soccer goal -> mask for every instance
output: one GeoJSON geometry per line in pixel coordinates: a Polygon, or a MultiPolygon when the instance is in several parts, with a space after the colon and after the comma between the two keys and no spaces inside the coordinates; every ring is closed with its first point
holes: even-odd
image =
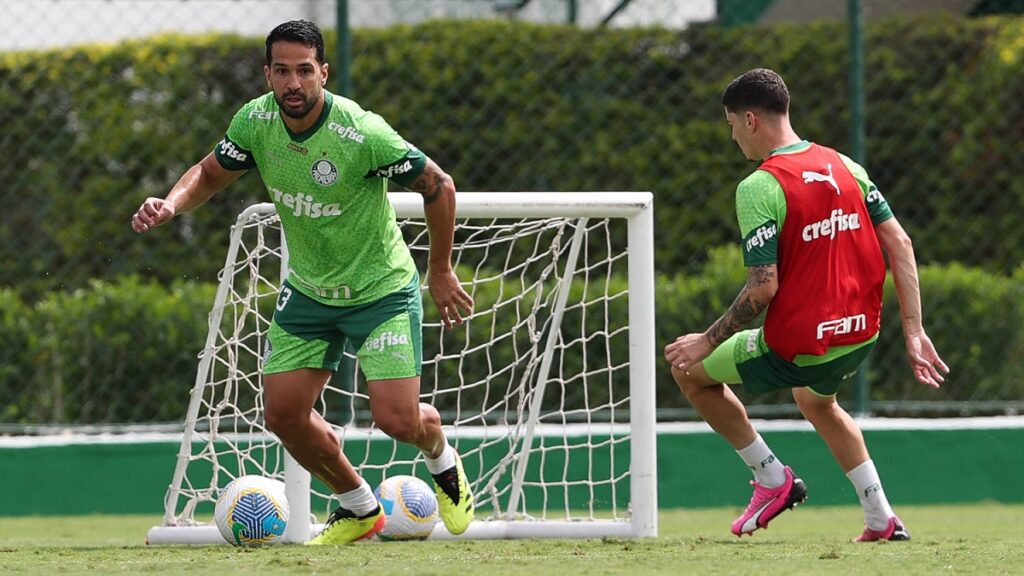
{"type": "MultiPolygon", "coordinates": [[[[439,408],[447,437],[460,453],[476,496],[477,518],[460,538],[656,537],[657,533],[653,236],[653,196],[648,192],[525,193],[459,193],[453,259],[460,280],[475,300],[475,310],[463,325],[444,330],[429,294],[424,295],[422,400],[439,408]]],[[[335,505],[328,490],[292,460],[263,422],[260,365],[280,281],[288,269],[288,253],[274,206],[260,203],[245,210],[234,225],[191,395],[177,463],[166,494],[163,523],[148,532],[148,543],[223,543],[211,517],[218,492],[238,475],[257,474],[285,481],[291,513],[284,540],[301,543],[314,535],[335,505]]],[[[430,479],[418,450],[394,441],[373,426],[364,382],[350,349],[342,366],[323,393],[317,407],[334,426],[346,456],[373,487],[389,475],[408,474],[430,479]]],[[[420,271],[424,270],[429,247],[420,194],[392,192],[390,200],[420,271]]],[[[453,538],[439,522],[430,538],[453,538]]]]}

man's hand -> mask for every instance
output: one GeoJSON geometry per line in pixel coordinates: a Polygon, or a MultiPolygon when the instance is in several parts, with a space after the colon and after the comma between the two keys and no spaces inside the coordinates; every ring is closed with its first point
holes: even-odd
{"type": "Polygon", "coordinates": [[[943,373],[949,374],[949,368],[939,356],[927,334],[923,332],[906,336],[905,340],[907,353],[915,378],[921,383],[937,389],[944,380],[943,373]]]}
{"type": "Polygon", "coordinates": [[[442,321],[446,328],[451,328],[454,323],[463,324],[463,313],[468,316],[473,310],[473,301],[470,295],[463,290],[454,271],[449,270],[445,273],[428,273],[428,284],[431,296],[438,308],[442,321]]]}
{"type": "Polygon", "coordinates": [[[671,366],[687,373],[691,366],[704,360],[714,349],[704,334],[700,333],[694,333],[681,336],[665,347],[664,356],[671,366]]]}
{"type": "Polygon", "coordinates": [[[172,219],[175,215],[175,210],[172,204],[163,199],[151,197],[144,202],[133,216],[131,220],[132,227],[135,232],[141,233],[146,231],[153,227],[161,225],[172,219]]]}

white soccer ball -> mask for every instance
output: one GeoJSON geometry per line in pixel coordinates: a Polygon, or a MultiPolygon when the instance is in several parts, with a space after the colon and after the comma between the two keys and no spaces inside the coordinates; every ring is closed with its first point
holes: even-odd
{"type": "Polygon", "coordinates": [[[256,475],[245,475],[234,480],[221,491],[215,506],[215,520],[220,533],[227,542],[234,545],[249,547],[266,545],[280,541],[285,530],[289,516],[289,507],[285,493],[285,486],[283,482],[256,475]]]}
{"type": "Polygon", "coordinates": [[[386,515],[386,522],[382,531],[377,534],[378,538],[385,541],[404,540],[425,540],[431,533],[438,520],[438,504],[434,491],[427,483],[413,476],[398,475],[387,478],[376,488],[375,493],[386,515]]]}

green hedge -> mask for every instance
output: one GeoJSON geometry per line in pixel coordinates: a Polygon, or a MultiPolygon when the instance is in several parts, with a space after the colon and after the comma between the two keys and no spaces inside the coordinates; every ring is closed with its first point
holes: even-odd
{"type": "Polygon", "coordinates": [[[890,277],[886,290],[882,335],[872,355],[871,380],[886,385],[872,389],[875,400],[930,400],[1019,401],[1024,398],[1024,329],[1024,267],[1019,268],[1011,278],[992,275],[957,264],[924,267],[920,272],[925,324],[938,350],[952,370],[947,382],[938,393],[914,381],[906,358],[895,292],[890,277]]]}
{"type": "MultiPolygon", "coordinates": [[[[197,365],[197,356],[206,339],[207,317],[215,290],[211,284],[178,281],[169,288],[130,276],[111,283],[96,282],[70,293],[53,295],[29,308],[12,291],[0,291],[0,391],[0,423],[76,423],[180,421],[184,416],[197,365]]],[[[1024,267],[1009,278],[958,265],[923,267],[921,277],[927,324],[941,353],[953,370],[948,383],[938,392],[917,384],[911,376],[903,347],[894,289],[886,289],[883,334],[870,361],[873,400],[904,399],[1017,401],[1024,396],[1024,379],[1019,372],[1024,358],[1024,267]],[[984,347],[964,343],[974,341],[990,343],[984,347]]],[[[733,247],[711,250],[706,268],[693,275],[658,276],[656,283],[657,322],[656,329],[657,396],[660,409],[689,406],[672,383],[660,349],[681,333],[703,329],[728,307],[745,280],[739,250],[733,247]]],[[[484,379],[488,362],[500,367],[514,356],[513,346],[529,346],[527,330],[510,331],[517,314],[506,308],[500,314],[478,320],[475,339],[491,331],[479,325],[495,320],[497,334],[510,334],[509,338],[492,346],[485,359],[480,353],[464,362],[449,362],[438,376],[443,388],[484,379]]],[[[591,341],[579,343],[559,362],[570,374],[585,345],[590,368],[598,366],[610,356],[618,364],[629,358],[626,334],[605,337],[592,335],[603,327],[604,306],[588,306],[586,313],[591,341]]],[[[479,311],[498,299],[497,287],[479,285],[476,294],[479,311]]],[[[571,408],[581,403],[583,392],[577,382],[565,386],[565,407],[571,408]]],[[[464,342],[465,332],[447,332],[445,347],[449,354],[464,342]]],[[[429,332],[425,334],[425,359],[438,353],[439,339],[429,332]]],[[[591,406],[607,398],[610,391],[597,386],[587,390],[591,406]]],[[[743,398],[757,405],[787,400],[786,394],[743,398]]],[[[486,388],[460,390],[465,403],[479,402],[486,388]]],[[[625,396],[626,377],[617,373],[612,380],[616,399],[625,396]]],[[[610,315],[624,319],[625,297],[609,302],[610,315]]],[[[567,315],[564,326],[578,327],[583,313],[578,310],[567,315]]],[[[504,378],[491,383],[492,398],[505,393],[504,378]]],[[[613,279],[607,290],[613,295],[627,288],[621,279],[613,279]]],[[[425,304],[426,320],[436,322],[436,311],[429,299],[425,304]]],[[[560,389],[552,387],[546,405],[558,406],[560,389]]],[[[454,408],[452,395],[436,398],[440,408],[454,408]]],[[[580,300],[582,287],[577,285],[569,302],[580,300]]],[[[506,285],[502,299],[507,301],[515,290],[506,285]]],[[[853,389],[842,390],[843,400],[852,398],[853,389]]],[[[423,375],[429,380],[435,376],[430,369],[423,375]]]]}
{"type": "Polygon", "coordinates": [[[31,307],[20,306],[17,297],[8,291],[0,292],[0,301],[4,306],[0,335],[3,344],[14,344],[0,349],[0,399],[0,421],[11,423],[86,423],[172,421],[183,419],[197,368],[197,355],[205,343],[208,312],[215,293],[212,285],[181,281],[167,287],[129,275],[111,283],[94,281],[87,287],[66,293],[53,293],[31,307]]]}
{"type": "MultiPolygon", "coordinates": [[[[18,390],[31,389],[34,375],[34,359],[31,353],[34,336],[30,330],[33,310],[22,302],[18,294],[8,289],[0,289],[0,390],[18,390]]],[[[20,419],[24,410],[22,402],[30,400],[24,397],[19,398],[13,394],[0,397],[0,422],[8,422],[20,419]]]]}
{"type": "MultiPolygon", "coordinates": [[[[172,420],[181,418],[205,331],[213,281],[225,255],[229,225],[244,206],[266,198],[255,172],[198,210],[142,237],[129,232],[128,219],[144,196],[163,195],[184,170],[214,146],[238,106],[264,91],[262,37],[168,36],[119,44],[0,55],[0,119],[5,163],[0,163],[3,250],[0,259],[0,422],[82,422],[172,420]]],[[[736,242],[733,187],[751,168],[730,140],[718,102],[721,89],[736,74],[756,65],[772,66],[786,75],[794,95],[793,116],[802,137],[846,148],[846,31],[841,24],[739,28],[585,30],[504,22],[433,22],[354,33],[354,84],[357,100],[385,117],[453,174],[461,190],[652,190],[656,197],[656,264],[672,274],[658,278],[658,349],[681,332],[703,328],[728,306],[744,279],[736,249],[706,250],[736,242]]],[[[1021,17],[961,19],[946,15],[872,22],[867,29],[868,168],[913,237],[921,264],[927,324],[954,371],[949,385],[937,393],[913,384],[902,350],[891,291],[887,292],[886,331],[871,360],[874,399],[1021,399],[1022,245],[1024,127],[1024,48],[1021,17]]],[[[659,374],[659,406],[685,406],[663,369],[659,374]]]]}
{"type": "MultiPolygon", "coordinates": [[[[358,101],[381,114],[452,173],[462,190],[650,190],[656,194],[658,229],[656,248],[659,270],[696,271],[707,247],[732,242],[736,235],[731,191],[751,168],[732,143],[718,102],[721,88],[738,73],[757,64],[774,67],[787,76],[794,95],[793,117],[802,136],[845,149],[848,141],[846,30],[841,23],[747,28],[694,27],[683,31],[648,29],[596,29],[489,21],[441,22],[354,32],[353,84],[358,101]]],[[[0,197],[6,208],[0,234],[12,249],[0,253],[0,286],[16,286],[26,300],[35,301],[49,290],[83,288],[90,279],[135,274],[167,282],[183,278],[211,280],[222,262],[227,226],[244,205],[266,198],[254,173],[200,210],[142,238],[129,232],[128,219],[144,196],[164,195],[179,175],[217,143],[235,109],[264,91],[262,37],[166,36],[108,46],[90,46],[29,53],[0,54],[0,107],[3,117],[6,162],[0,164],[0,197]]],[[[1022,261],[1024,182],[1020,177],[1024,146],[1019,130],[1024,123],[1024,48],[1019,41],[1022,18],[959,19],[946,15],[872,22],[866,30],[868,168],[919,245],[919,257],[923,263],[959,261],[1008,274],[1022,261]]]]}
{"type": "MultiPolygon", "coordinates": [[[[847,29],[843,23],[734,28],[696,27],[681,32],[650,29],[597,30],[487,22],[437,23],[356,33],[354,89],[360,100],[392,120],[404,134],[450,169],[463,190],[653,190],[658,228],[656,259],[660,270],[696,270],[707,247],[727,243],[737,236],[733,203],[735,184],[752,169],[731,140],[719,101],[722,88],[736,75],[755,66],[770,66],[786,76],[793,95],[792,113],[798,134],[845,151],[849,142],[847,29]],[[404,87],[382,79],[401,77],[404,87]]],[[[1024,259],[1024,228],[1016,224],[1024,206],[1024,142],[1019,133],[1024,121],[1024,45],[1019,40],[1024,19],[1017,17],[973,20],[933,15],[868,24],[865,41],[868,170],[916,241],[922,263],[959,261],[1009,273],[1024,259]]]]}

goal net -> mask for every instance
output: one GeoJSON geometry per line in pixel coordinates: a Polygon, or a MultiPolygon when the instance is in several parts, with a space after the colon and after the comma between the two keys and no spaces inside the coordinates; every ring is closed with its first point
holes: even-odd
{"type": "MultiPolygon", "coordinates": [[[[476,519],[460,538],[647,537],[657,534],[655,417],[653,243],[652,195],[646,192],[532,193],[459,193],[453,259],[459,278],[476,305],[464,324],[444,330],[432,301],[424,296],[422,401],[438,407],[447,437],[461,455],[476,498],[476,519]]],[[[291,512],[284,540],[298,542],[311,538],[337,504],[326,487],[295,463],[264,424],[260,364],[280,282],[288,268],[288,255],[277,214],[270,203],[245,209],[234,226],[190,400],[176,466],[166,495],[163,525],[149,530],[148,543],[223,543],[211,517],[218,492],[239,475],[256,474],[284,480],[291,512]]],[[[323,392],[316,408],[333,424],[346,456],[372,486],[391,475],[407,474],[431,479],[419,451],[389,438],[372,424],[365,383],[350,349],[344,362],[323,392]]],[[[425,270],[429,241],[419,194],[391,193],[390,199],[419,270],[425,270]]],[[[430,538],[453,538],[440,522],[430,538]]]]}

